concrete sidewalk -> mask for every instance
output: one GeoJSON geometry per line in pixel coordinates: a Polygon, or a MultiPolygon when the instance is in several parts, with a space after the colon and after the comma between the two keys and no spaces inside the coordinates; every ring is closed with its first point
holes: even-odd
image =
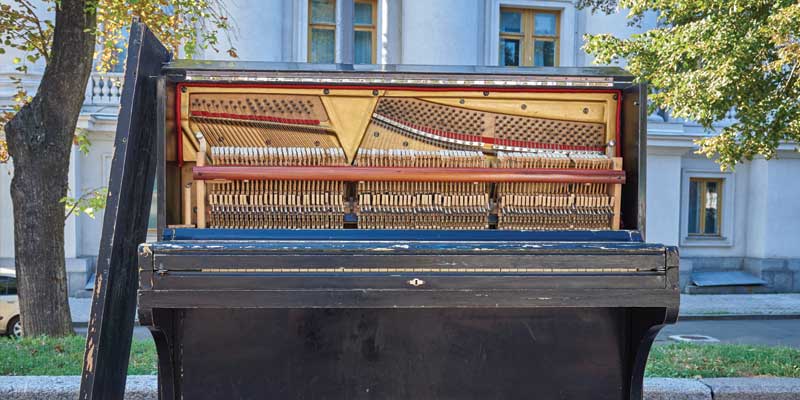
{"type": "MultiPolygon", "coordinates": [[[[681,303],[680,316],[685,319],[697,319],[719,317],[728,317],[732,318],[741,317],[795,317],[800,318],[800,292],[791,294],[711,295],[681,295],[681,303]]],[[[79,325],[84,325],[88,323],[91,305],[91,298],[69,298],[73,322],[79,325]]]]}
{"type": "MultiPolygon", "coordinates": [[[[644,383],[645,389],[644,399],[651,400],[800,400],[800,379],[782,378],[726,378],[702,379],[647,378],[644,383]]],[[[80,380],[79,376],[29,377],[18,377],[0,376],[0,398],[7,400],[77,400],[80,380]]],[[[157,381],[155,376],[128,376],[125,398],[129,400],[157,399],[156,389],[157,381]]]]}
{"type": "Polygon", "coordinates": [[[681,295],[680,317],[686,319],[694,319],[708,317],[741,317],[800,317],[800,292],[790,294],[752,294],[744,295],[740,294],[732,295],[681,295]]]}

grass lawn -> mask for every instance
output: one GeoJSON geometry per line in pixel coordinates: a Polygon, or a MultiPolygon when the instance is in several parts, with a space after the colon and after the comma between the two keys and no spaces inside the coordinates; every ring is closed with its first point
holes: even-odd
{"type": "MultiPolygon", "coordinates": [[[[777,347],[719,344],[668,344],[654,346],[649,359],[646,375],[650,377],[674,377],[691,378],[767,376],[800,377],[800,349],[777,347]]],[[[80,375],[84,348],[84,338],[76,336],[61,339],[45,338],[27,338],[20,340],[0,339],[0,375],[80,375]]],[[[132,375],[156,374],[155,349],[151,340],[133,340],[131,361],[128,372],[132,375]]]]}
{"type": "MultiPolygon", "coordinates": [[[[81,336],[72,336],[64,338],[24,338],[19,341],[0,337],[0,375],[81,375],[82,365],[84,353],[85,338],[81,336]]],[[[133,340],[128,371],[129,375],[144,375],[156,373],[156,361],[155,348],[152,340],[141,341],[133,340]]]]}
{"type": "Polygon", "coordinates": [[[800,349],[795,348],[725,344],[669,344],[653,346],[646,370],[646,376],[655,377],[705,378],[722,377],[750,377],[755,376],[800,377],[800,349]]]}

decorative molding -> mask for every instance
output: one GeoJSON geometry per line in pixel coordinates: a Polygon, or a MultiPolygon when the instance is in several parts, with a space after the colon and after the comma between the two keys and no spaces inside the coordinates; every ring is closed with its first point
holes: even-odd
{"type": "Polygon", "coordinates": [[[92,73],[86,87],[84,105],[119,105],[121,96],[122,89],[123,73],[108,73],[102,74],[96,73],[92,73]]]}
{"type": "Polygon", "coordinates": [[[308,25],[309,21],[308,17],[309,13],[308,4],[308,0],[294,0],[293,4],[295,27],[293,36],[294,40],[294,56],[293,61],[298,62],[307,62],[308,58],[308,25]]]}

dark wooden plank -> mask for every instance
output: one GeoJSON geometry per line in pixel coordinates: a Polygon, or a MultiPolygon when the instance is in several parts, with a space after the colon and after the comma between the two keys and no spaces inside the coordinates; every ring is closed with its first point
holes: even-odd
{"type": "Polygon", "coordinates": [[[227,269],[278,268],[402,268],[406,267],[421,268],[555,268],[563,269],[588,268],[598,269],[605,268],[638,268],[642,270],[664,270],[664,254],[646,255],[527,255],[523,254],[507,255],[430,255],[396,254],[377,255],[371,254],[334,255],[326,254],[294,254],[224,255],[162,255],[156,254],[154,269],[159,270],[198,270],[202,268],[227,269]]]}
{"type": "MultiPolygon", "coordinates": [[[[309,289],[313,290],[362,289],[387,289],[412,290],[416,288],[449,290],[506,289],[576,289],[580,288],[593,289],[665,289],[666,278],[663,273],[619,274],[525,275],[507,275],[427,274],[378,274],[344,275],[340,276],[319,274],[315,275],[307,274],[303,275],[244,273],[184,273],[150,274],[153,283],[152,290],[252,290],[309,289]]],[[[143,276],[149,273],[142,271],[143,276]]]]}
{"type": "Polygon", "coordinates": [[[442,400],[515,400],[519,399],[566,400],[627,400],[624,382],[628,379],[623,363],[637,337],[628,339],[626,310],[616,309],[483,309],[353,309],[341,310],[195,309],[183,311],[175,336],[180,337],[182,399],[340,399],[354,400],[399,399],[442,400]]]}
{"type": "Polygon", "coordinates": [[[139,307],[144,308],[352,308],[414,308],[485,307],[497,308],[580,307],[648,307],[677,308],[678,291],[662,289],[545,289],[523,290],[376,290],[359,289],[353,290],[165,290],[143,291],[139,292],[139,307]]]}
{"type": "Polygon", "coordinates": [[[645,238],[646,222],[646,182],[647,124],[647,89],[645,84],[635,84],[625,89],[622,94],[621,121],[621,143],[617,145],[622,150],[623,168],[627,173],[627,179],[626,184],[622,186],[622,205],[621,216],[622,228],[639,230],[645,238]]]}
{"type": "Polygon", "coordinates": [[[430,254],[445,256],[461,254],[480,254],[484,255],[503,254],[539,255],[553,254],[598,255],[664,255],[665,246],[655,244],[618,242],[547,242],[513,241],[486,242],[476,241],[445,241],[381,240],[376,237],[371,240],[353,241],[276,240],[230,241],[221,240],[209,241],[173,241],[153,243],[150,247],[155,254],[197,254],[201,255],[212,254],[312,254],[316,253],[329,255],[344,254],[430,254]]]}
{"type": "Polygon", "coordinates": [[[156,111],[157,86],[155,77],[160,74],[162,64],[169,60],[170,54],[143,24],[135,22],[131,26],[127,61],[115,142],[115,150],[112,166],[97,268],[97,274],[89,325],[81,384],[80,400],[106,400],[123,399],[136,303],[137,273],[137,245],[145,240],[156,167],[156,111]]]}

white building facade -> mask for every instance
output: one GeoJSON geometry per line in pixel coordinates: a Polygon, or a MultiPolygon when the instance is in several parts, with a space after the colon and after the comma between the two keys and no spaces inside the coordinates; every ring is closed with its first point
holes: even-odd
{"type": "MultiPolygon", "coordinates": [[[[647,174],[647,241],[681,246],[683,285],[690,284],[692,273],[711,271],[740,271],[764,280],[764,285],[751,287],[731,286],[727,291],[800,292],[800,155],[793,145],[782,145],[775,160],[760,159],[739,165],[734,172],[721,172],[717,163],[695,154],[693,140],[709,134],[696,124],[655,114],[648,119],[647,174]]],[[[384,64],[590,66],[593,58],[582,50],[584,34],[611,33],[621,37],[655,26],[655,18],[647,17],[638,28],[628,26],[624,12],[611,15],[592,15],[589,11],[576,9],[572,1],[510,0],[355,0],[355,24],[354,55],[356,62],[384,64]]],[[[237,30],[232,35],[240,60],[312,62],[339,62],[342,56],[341,5],[334,0],[226,0],[237,30]]],[[[73,194],[106,185],[112,157],[112,146],[119,101],[119,74],[93,75],[86,91],[79,127],[87,130],[92,146],[88,156],[73,150],[69,180],[73,194]]],[[[82,215],[67,220],[65,250],[72,294],[80,294],[87,275],[92,272],[97,253],[102,221],[102,212],[94,220],[82,215]]],[[[9,189],[13,165],[0,165],[0,266],[13,264],[13,222],[9,189]]],[[[9,78],[14,74],[13,51],[0,56],[0,106],[8,105],[15,89],[9,78]]],[[[32,92],[35,88],[41,68],[34,67],[25,79],[32,92]]],[[[227,55],[207,52],[200,58],[227,59],[227,55]]],[[[711,290],[688,285],[688,291],[711,290]]]]}

